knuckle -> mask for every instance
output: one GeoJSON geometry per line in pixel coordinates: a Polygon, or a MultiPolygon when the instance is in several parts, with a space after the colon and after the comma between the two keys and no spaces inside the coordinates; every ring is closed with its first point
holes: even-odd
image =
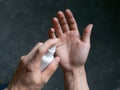
{"type": "Polygon", "coordinates": [[[22,64],[25,64],[25,61],[26,55],[20,57],[20,61],[18,61],[22,64]]]}
{"type": "Polygon", "coordinates": [[[40,42],[38,42],[37,45],[39,47],[41,47],[42,43],[40,42]]]}
{"type": "Polygon", "coordinates": [[[44,53],[44,52],[43,48],[38,48],[37,51],[38,54],[42,56],[44,53]]]}
{"type": "Polygon", "coordinates": [[[49,79],[48,78],[44,78],[43,83],[44,84],[46,84],[47,83],[49,79]]]}
{"type": "Polygon", "coordinates": [[[32,66],[31,65],[27,65],[26,68],[27,72],[32,72],[33,70],[32,66]]]}
{"type": "Polygon", "coordinates": [[[39,82],[34,82],[34,85],[37,86],[37,87],[41,85],[41,83],[39,82]]]}
{"type": "Polygon", "coordinates": [[[38,48],[37,51],[38,53],[42,53],[42,52],[41,48],[38,48]]]}
{"type": "Polygon", "coordinates": [[[24,55],[20,57],[20,60],[24,60],[26,56],[27,55],[24,55]]]}

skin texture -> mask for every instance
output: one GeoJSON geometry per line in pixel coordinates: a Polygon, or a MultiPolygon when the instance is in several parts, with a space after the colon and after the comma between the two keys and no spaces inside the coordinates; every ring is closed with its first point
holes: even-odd
{"type": "Polygon", "coordinates": [[[57,39],[50,39],[45,42],[46,43],[41,43],[41,42],[36,45],[27,55],[21,57],[18,67],[13,77],[12,81],[9,86],[4,90],[39,90],[45,85],[56,70],[59,63],[60,59],[59,57],[55,57],[55,58],[51,64],[49,64],[47,68],[46,68],[42,71],[40,71],[40,65],[41,61],[40,61],[42,57],[47,51],[51,46],[55,45],[58,41],[57,39]]]}
{"type": "Polygon", "coordinates": [[[54,26],[50,29],[49,34],[50,38],[58,38],[59,40],[59,42],[57,44],[57,48],[56,55],[60,57],[61,59],[60,63],[61,67],[63,70],[64,74],[65,86],[65,90],[89,90],[86,78],[86,74],[85,71],[84,66],[86,62],[90,48],[90,38],[91,32],[93,25],[91,24],[87,25],[84,30],[82,36],[80,35],[77,24],[74,17],[72,13],[69,9],[67,9],[64,14],[62,11],[60,11],[57,13],[57,17],[54,17],[52,21],[53,25],[54,26]]]}

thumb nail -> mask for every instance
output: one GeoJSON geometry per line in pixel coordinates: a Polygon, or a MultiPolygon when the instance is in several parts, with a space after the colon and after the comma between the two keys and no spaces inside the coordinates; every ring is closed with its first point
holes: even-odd
{"type": "Polygon", "coordinates": [[[58,57],[55,58],[55,63],[58,64],[59,64],[60,60],[60,58],[58,57]]]}

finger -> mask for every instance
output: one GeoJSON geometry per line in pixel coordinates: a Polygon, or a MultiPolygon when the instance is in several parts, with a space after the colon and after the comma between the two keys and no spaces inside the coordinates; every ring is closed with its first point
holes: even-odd
{"type": "Polygon", "coordinates": [[[56,57],[51,64],[50,63],[42,73],[43,78],[46,79],[47,79],[48,82],[49,79],[53,74],[56,70],[59,64],[60,60],[60,58],[58,57],[56,57]]]}
{"type": "Polygon", "coordinates": [[[67,20],[67,21],[69,25],[70,30],[78,30],[77,24],[75,19],[72,13],[69,9],[66,9],[65,13],[67,20]]]}
{"type": "Polygon", "coordinates": [[[54,28],[51,28],[49,31],[49,38],[56,38],[55,32],[54,28]]]}
{"type": "Polygon", "coordinates": [[[59,21],[61,25],[61,27],[63,31],[64,32],[65,32],[69,31],[69,27],[66,19],[62,11],[59,11],[57,14],[59,21]]]}
{"type": "Polygon", "coordinates": [[[91,24],[87,25],[87,26],[84,30],[83,32],[82,39],[84,42],[88,42],[89,43],[90,42],[90,38],[93,25],[91,24]]]}
{"type": "Polygon", "coordinates": [[[38,62],[39,62],[40,65],[40,60],[44,54],[48,51],[48,49],[54,45],[58,42],[58,39],[50,39],[48,40],[39,48],[38,49],[35,56],[35,60],[33,61],[38,62]]]}
{"type": "Polygon", "coordinates": [[[55,16],[55,19],[54,17],[52,21],[53,25],[53,26],[55,30],[57,36],[59,36],[63,34],[60,24],[57,18],[55,16]]]}
{"type": "Polygon", "coordinates": [[[29,60],[33,58],[38,48],[42,46],[44,44],[40,42],[38,43],[37,43],[33,49],[26,55],[26,60],[29,60]]]}

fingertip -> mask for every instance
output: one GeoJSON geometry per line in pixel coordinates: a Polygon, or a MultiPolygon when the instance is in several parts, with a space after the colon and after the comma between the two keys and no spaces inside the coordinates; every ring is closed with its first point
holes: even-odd
{"type": "Polygon", "coordinates": [[[90,38],[93,26],[93,24],[88,24],[84,30],[83,32],[83,36],[82,37],[83,41],[88,42],[90,42],[90,38]]]}
{"type": "Polygon", "coordinates": [[[54,28],[50,28],[49,32],[52,34],[56,31],[55,30],[54,28]]]}
{"type": "Polygon", "coordinates": [[[57,14],[57,15],[62,14],[64,13],[62,11],[58,11],[57,14]]]}
{"type": "Polygon", "coordinates": [[[66,9],[65,12],[66,15],[71,18],[73,15],[70,9],[66,9]]]}
{"type": "Polygon", "coordinates": [[[49,38],[53,38],[52,35],[53,31],[51,27],[48,32],[49,38]]]}
{"type": "Polygon", "coordinates": [[[67,12],[71,12],[71,10],[69,9],[64,10],[67,12]]]}
{"type": "Polygon", "coordinates": [[[89,24],[90,29],[92,29],[93,28],[93,24],[89,24]]]}
{"type": "Polygon", "coordinates": [[[89,35],[90,38],[90,36],[92,31],[93,25],[94,24],[89,24],[86,30],[89,35]]]}
{"type": "Polygon", "coordinates": [[[93,26],[92,22],[91,24],[88,24],[92,26],[93,26]]]}
{"type": "Polygon", "coordinates": [[[45,41],[41,48],[42,55],[43,54],[45,54],[48,50],[48,49],[52,47],[52,46],[57,44],[59,40],[56,38],[50,38],[52,39],[47,39],[49,40],[45,41]]]}
{"type": "Polygon", "coordinates": [[[58,65],[60,61],[60,57],[55,57],[54,62],[57,66],[58,65]]]}
{"type": "Polygon", "coordinates": [[[60,41],[59,40],[58,38],[53,38],[55,44],[56,44],[60,41]]]}
{"type": "Polygon", "coordinates": [[[92,28],[93,28],[93,24],[88,24],[86,28],[85,29],[86,34],[87,33],[91,32],[92,28]]]}
{"type": "Polygon", "coordinates": [[[58,21],[57,17],[53,17],[52,20],[53,21],[58,21]]]}
{"type": "Polygon", "coordinates": [[[60,20],[65,18],[64,13],[61,11],[60,10],[57,14],[57,16],[59,20],[60,22],[60,20]]]}

